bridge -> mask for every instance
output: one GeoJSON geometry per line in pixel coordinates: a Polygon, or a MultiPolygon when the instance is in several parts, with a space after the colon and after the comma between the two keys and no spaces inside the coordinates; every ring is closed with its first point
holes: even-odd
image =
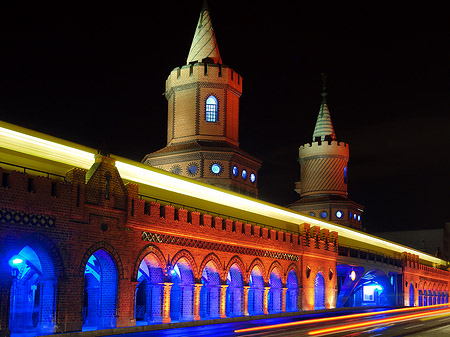
{"type": "Polygon", "coordinates": [[[112,155],[98,154],[96,150],[0,121],[0,336],[26,332],[45,334],[199,320],[358,306],[423,306],[448,302],[449,271],[448,262],[422,252],[360,231],[305,215],[298,212],[112,155]]]}

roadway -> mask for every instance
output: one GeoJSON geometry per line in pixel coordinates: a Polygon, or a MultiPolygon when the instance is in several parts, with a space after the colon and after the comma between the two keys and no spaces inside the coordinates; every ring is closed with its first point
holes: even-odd
{"type": "Polygon", "coordinates": [[[223,336],[249,337],[272,336],[282,336],[287,337],[296,336],[330,336],[334,337],[343,336],[413,336],[417,337],[424,336],[450,336],[450,308],[446,306],[429,306],[427,307],[411,307],[385,310],[379,309],[371,309],[356,311],[323,312],[306,315],[277,318],[271,318],[256,320],[170,329],[150,331],[126,334],[126,337],[144,337],[163,336],[174,337],[197,336],[212,336],[216,337],[223,336]]]}

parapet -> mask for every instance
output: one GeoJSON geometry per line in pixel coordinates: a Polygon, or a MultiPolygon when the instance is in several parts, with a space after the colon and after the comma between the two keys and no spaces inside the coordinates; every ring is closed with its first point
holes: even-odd
{"type": "Polygon", "coordinates": [[[349,146],[347,143],[335,141],[320,141],[318,142],[307,143],[299,147],[299,156],[300,160],[306,157],[319,156],[338,156],[342,157],[349,158],[349,146]]]}
{"type": "Polygon", "coordinates": [[[166,98],[170,93],[171,89],[179,86],[188,85],[197,82],[213,83],[230,87],[240,95],[242,92],[242,78],[239,74],[229,67],[225,65],[209,63],[196,63],[187,65],[176,68],[171,72],[166,81],[166,98]]]}

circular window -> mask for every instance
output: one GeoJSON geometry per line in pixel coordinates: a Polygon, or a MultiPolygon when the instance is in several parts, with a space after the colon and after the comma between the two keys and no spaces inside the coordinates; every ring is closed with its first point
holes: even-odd
{"type": "Polygon", "coordinates": [[[233,176],[237,176],[239,172],[239,171],[237,166],[233,166],[232,171],[233,176]]]}
{"type": "Polygon", "coordinates": [[[211,172],[218,175],[219,174],[221,173],[222,169],[221,165],[217,163],[215,163],[211,165],[211,172]]]}
{"type": "Polygon", "coordinates": [[[315,213],[313,212],[309,212],[309,215],[315,217],[315,213]]]}
{"type": "Polygon", "coordinates": [[[181,167],[179,165],[175,165],[171,167],[170,172],[175,174],[180,175],[181,173],[181,167]]]}
{"type": "Polygon", "coordinates": [[[250,176],[250,180],[253,184],[256,180],[256,175],[253,173],[251,173],[250,176]]]}
{"type": "Polygon", "coordinates": [[[245,181],[247,178],[247,172],[244,168],[244,170],[242,170],[242,177],[245,181]]]}
{"type": "Polygon", "coordinates": [[[188,166],[188,171],[189,175],[193,176],[197,174],[198,170],[198,168],[196,164],[192,163],[188,166]]]}
{"type": "Polygon", "coordinates": [[[329,214],[325,211],[323,211],[320,213],[320,217],[322,218],[326,218],[328,215],[329,214]]]}
{"type": "Polygon", "coordinates": [[[336,212],[336,216],[339,220],[340,219],[343,217],[343,212],[339,210],[336,212]]]}

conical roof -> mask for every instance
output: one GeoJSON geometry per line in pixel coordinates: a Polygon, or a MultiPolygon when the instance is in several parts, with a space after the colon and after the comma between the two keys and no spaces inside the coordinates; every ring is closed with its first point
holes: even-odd
{"type": "Polygon", "coordinates": [[[200,15],[191,46],[187,60],[187,64],[198,62],[201,62],[205,59],[209,58],[215,63],[222,63],[217,43],[211,21],[209,10],[205,0],[200,14],[200,15]]]}
{"type": "Polygon", "coordinates": [[[314,142],[318,136],[323,142],[325,139],[325,137],[329,138],[332,140],[336,140],[336,137],[331,119],[330,113],[327,104],[326,98],[327,94],[324,86],[324,90],[322,93],[322,102],[320,106],[319,113],[315,127],[313,135],[313,140],[314,142]]]}

